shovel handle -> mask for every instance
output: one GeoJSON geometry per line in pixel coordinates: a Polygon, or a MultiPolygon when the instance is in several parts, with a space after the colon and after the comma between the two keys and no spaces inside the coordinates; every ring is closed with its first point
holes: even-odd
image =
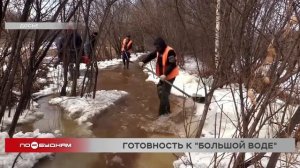
{"type": "MultiPolygon", "coordinates": [[[[171,83],[167,80],[162,80],[165,82],[179,91],[185,95],[190,98],[192,98],[192,96],[188,94],[176,86],[171,83]]],[[[157,77],[160,78],[156,75],[157,74],[153,72],[153,71],[146,67],[144,67],[145,69],[152,73],[157,77]]]]}

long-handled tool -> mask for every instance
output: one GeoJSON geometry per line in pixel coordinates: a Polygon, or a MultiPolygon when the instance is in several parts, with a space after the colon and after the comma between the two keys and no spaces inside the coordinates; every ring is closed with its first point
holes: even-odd
{"type": "MultiPolygon", "coordinates": [[[[168,81],[166,80],[163,81],[165,82],[173,87],[188,97],[194,99],[192,100],[198,103],[204,103],[205,101],[205,97],[201,96],[197,96],[196,94],[196,96],[192,96],[188,94],[179,88],[168,81]]],[[[155,72],[150,69],[146,67],[144,67],[144,68],[159,78],[156,74],[155,72]]]]}
{"type": "Polygon", "coordinates": [[[135,62],[131,61],[130,60],[129,56],[128,56],[126,51],[124,51],[125,55],[126,55],[127,59],[129,62],[129,63],[133,63],[135,62]]]}

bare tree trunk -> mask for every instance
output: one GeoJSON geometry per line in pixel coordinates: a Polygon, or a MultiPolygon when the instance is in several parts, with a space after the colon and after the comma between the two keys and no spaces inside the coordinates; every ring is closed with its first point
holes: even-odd
{"type": "MultiPolygon", "coordinates": [[[[31,93],[31,89],[33,84],[33,80],[32,80],[34,76],[32,69],[30,69],[28,73],[28,77],[26,82],[25,84],[25,88],[26,88],[21,96],[20,100],[19,101],[18,106],[17,106],[15,114],[12,121],[11,126],[8,133],[9,135],[9,137],[13,137],[18,120],[21,114],[26,107],[30,99],[31,93]]],[[[32,60],[31,63],[33,66],[32,60]]]]}
{"type": "MultiPolygon", "coordinates": [[[[69,56],[70,58],[69,54],[70,55],[69,53],[64,53],[63,56],[63,85],[61,89],[60,96],[66,96],[67,92],[66,93],[66,88],[68,84],[68,75],[70,63],[69,56]]],[[[70,73],[72,73],[71,71],[70,73]]]]}
{"type": "Polygon", "coordinates": [[[215,37],[215,68],[216,70],[219,64],[220,56],[220,27],[221,15],[220,11],[221,13],[221,0],[217,0],[216,9],[216,20],[215,37]]]}
{"type": "MultiPolygon", "coordinates": [[[[5,15],[5,14],[7,10],[8,5],[10,1],[10,0],[3,1],[3,0],[0,2],[0,11],[1,9],[0,14],[0,25],[2,25],[5,15]],[[2,3],[5,2],[5,4],[2,3]]],[[[1,39],[1,34],[3,29],[0,29],[0,37],[1,39]]]]}
{"type": "Polygon", "coordinates": [[[98,77],[98,70],[99,72],[97,62],[94,63],[95,71],[95,82],[93,90],[93,98],[95,98],[96,94],[97,85],[98,77]]]}
{"type": "Polygon", "coordinates": [[[20,59],[20,51],[22,46],[22,42],[24,38],[24,36],[22,39],[22,32],[19,31],[17,34],[17,37],[14,44],[15,44],[13,48],[14,49],[12,54],[10,58],[11,60],[15,60],[13,61],[12,62],[12,69],[10,73],[8,72],[7,71],[8,76],[7,77],[7,81],[3,87],[2,97],[1,102],[0,117],[0,121],[2,121],[6,108],[8,100],[9,99],[7,99],[10,93],[9,93],[12,87],[14,80],[15,75],[17,70],[20,59]]]}

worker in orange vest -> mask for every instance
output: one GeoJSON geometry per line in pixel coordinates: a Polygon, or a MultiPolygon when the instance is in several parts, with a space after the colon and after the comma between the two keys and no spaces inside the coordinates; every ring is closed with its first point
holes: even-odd
{"type": "Polygon", "coordinates": [[[127,66],[127,70],[129,68],[130,56],[130,54],[129,49],[130,51],[132,47],[132,43],[133,43],[130,37],[130,35],[128,35],[123,39],[122,44],[121,53],[123,61],[124,67],[125,69],[125,62],[127,66]]]}
{"type": "Polygon", "coordinates": [[[177,65],[177,60],[175,51],[169,46],[168,46],[162,38],[158,38],[154,41],[154,45],[156,48],[156,50],[148,55],[147,57],[140,62],[139,61],[139,65],[142,67],[147,63],[156,58],[157,58],[156,67],[156,74],[160,79],[159,83],[157,85],[157,90],[158,96],[160,100],[159,111],[159,115],[163,115],[171,113],[170,108],[169,97],[171,89],[171,85],[165,82],[165,80],[166,80],[172,84],[175,80],[176,77],[179,73],[179,69],[177,65]]]}

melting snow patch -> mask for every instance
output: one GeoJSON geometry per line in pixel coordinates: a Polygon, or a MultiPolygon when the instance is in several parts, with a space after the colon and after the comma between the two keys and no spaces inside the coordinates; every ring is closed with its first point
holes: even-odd
{"type": "Polygon", "coordinates": [[[47,80],[44,78],[37,78],[37,82],[41,84],[47,83],[47,80]]]}
{"type": "MultiPolygon", "coordinates": [[[[110,66],[118,65],[118,64],[122,63],[122,61],[121,56],[120,58],[116,58],[109,60],[101,61],[97,62],[98,68],[99,69],[104,69],[110,66]]],[[[139,57],[145,54],[146,53],[131,53],[131,56],[130,61],[134,61],[138,60],[139,57]]],[[[86,69],[86,65],[85,64],[81,64],[80,66],[80,70],[84,70],[86,69]]]]}
{"type": "MultiPolygon", "coordinates": [[[[192,96],[195,95],[204,96],[205,94],[204,87],[199,77],[196,77],[198,76],[194,74],[192,75],[190,74],[184,70],[180,69],[179,74],[176,78],[173,84],[188,94],[192,96]]],[[[148,74],[148,79],[147,77],[146,81],[150,81],[155,83],[156,85],[159,81],[159,80],[156,76],[156,75],[149,71],[145,69],[144,72],[148,74]]],[[[155,72],[155,61],[152,61],[145,66],[154,72],[155,72]]],[[[182,93],[173,87],[172,86],[171,93],[178,96],[184,96],[182,93]]],[[[212,78],[204,79],[203,77],[203,80],[206,84],[207,86],[206,87],[210,86],[212,83],[212,78]]]]}
{"type": "MultiPolygon", "coordinates": [[[[50,156],[53,154],[51,153],[21,153],[21,154],[17,161],[15,165],[15,168],[30,168],[34,166],[39,160],[45,157],[50,156]]],[[[18,153],[5,153],[4,151],[5,147],[5,143],[4,139],[9,137],[7,133],[8,132],[0,132],[0,167],[3,168],[8,168],[12,167],[13,164],[16,157],[17,157],[18,153]]],[[[13,138],[55,138],[55,135],[51,133],[40,133],[38,129],[33,132],[26,132],[28,133],[19,132],[14,135],[13,138]]]]}
{"type": "Polygon", "coordinates": [[[99,91],[97,91],[96,94],[95,99],[91,98],[79,97],[62,97],[54,98],[49,101],[50,104],[53,104],[61,106],[68,114],[68,116],[74,119],[79,123],[77,124],[84,124],[82,123],[93,125],[88,121],[90,121],[97,115],[111,106],[118,100],[124,96],[126,96],[128,93],[124,91],[112,90],[107,91],[103,90],[99,91]]]}
{"type": "MultiPolygon", "coordinates": [[[[43,90],[40,90],[40,91],[33,94],[34,98],[38,98],[56,93],[59,93],[61,88],[63,84],[63,69],[62,65],[58,65],[56,68],[52,67],[49,67],[49,72],[47,73],[47,77],[44,77],[47,79],[42,78],[38,78],[37,81],[39,83],[45,83],[49,81],[53,83],[48,86],[45,86],[43,90]]],[[[104,69],[110,66],[117,65],[121,63],[122,63],[122,59],[118,58],[114,58],[116,59],[101,61],[97,62],[98,68],[99,69],[104,69]]],[[[132,52],[130,61],[135,61],[141,56],[145,54],[146,53],[133,53],[132,52]]],[[[82,63],[80,65],[80,74],[84,74],[87,69],[87,68],[86,64],[82,63]]],[[[77,82],[79,88],[81,87],[83,79],[83,75],[82,77],[81,75],[77,82]]],[[[67,93],[71,90],[69,86],[67,88],[67,93]]]]}
{"type": "Polygon", "coordinates": [[[116,155],[117,156],[114,156],[111,160],[112,164],[111,162],[111,166],[115,164],[119,165],[123,167],[125,166],[123,162],[122,158],[116,155]]]}
{"type": "MultiPolygon", "coordinates": [[[[41,112],[30,110],[25,110],[21,116],[20,117],[18,121],[18,124],[23,124],[30,123],[39,119],[40,118],[42,118],[44,114],[41,112]]],[[[5,116],[3,121],[4,127],[5,128],[12,123],[14,113],[13,115],[12,113],[11,117],[5,116]]],[[[7,111],[6,114],[8,113],[7,111]]]]}
{"type": "Polygon", "coordinates": [[[45,87],[44,89],[32,94],[32,96],[36,99],[46,96],[50,95],[56,92],[56,89],[54,88],[49,87],[45,87]]]}
{"type": "MultiPolygon", "coordinates": [[[[241,114],[241,101],[244,101],[245,110],[252,108],[251,104],[247,98],[247,91],[244,87],[240,93],[238,86],[237,88],[233,83],[230,89],[219,89],[215,90],[204,125],[202,134],[204,138],[213,138],[217,137],[224,138],[234,138],[238,124],[238,118],[241,114]],[[220,129],[218,131],[214,128],[220,129]],[[239,98],[243,96],[243,99],[239,98]]],[[[231,159],[232,153],[218,153],[217,160],[215,161],[214,153],[187,153],[179,159],[173,162],[173,166],[176,168],[192,168],[190,167],[198,168],[217,167],[224,168],[232,165],[231,159]],[[215,162],[219,165],[214,165],[215,162]]],[[[177,82],[186,87],[186,91],[190,93],[197,90],[196,85],[198,80],[188,73],[180,71],[180,75],[176,79],[174,83],[176,86],[181,87],[175,83],[177,82]]],[[[286,167],[286,165],[280,165],[286,162],[292,163],[295,165],[300,162],[299,155],[292,153],[287,154],[281,154],[280,158],[275,167],[286,167]]],[[[275,111],[279,111],[275,116],[282,119],[282,114],[279,110],[286,105],[285,103],[278,99],[275,101],[270,103],[269,107],[265,111],[266,114],[270,113],[270,110],[275,111]]],[[[277,133],[271,129],[267,122],[261,129],[259,134],[259,138],[269,138],[275,136],[271,134],[277,133]]],[[[198,123],[203,112],[204,108],[204,104],[198,104],[197,102],[196,107],[195,115],[191,123],[198,123]]],[[[295,111],[298,106],[288,106],[287,111],[285,114],[286,118],[295,111]]],[[[269,160],[267,157],[260,160],[262,167],[266,167],[269,160]]],[[[252,153],[246,153],[246,160],[252,157],[252,153]]],[[[257,107],[257,111],[259,111],[260,107],[257,107]]],[[[265,155],[270,157],[270,154],[265,155]]],[[[194,129],[190,130],[194,132],[194,129]]]]}
{"type": "MultiPolygon", "coordinates": [[[[98,68],[100,69],[104,69],[110,66],[117,65],[121,63],[122,63],[122,59],[120,58],[117,59],[116,57],[115,59],[102,61],[98,62],[98,68]]],[[[131,56],[130,61],[136,61],[139,57],[143,55],[145,53],[131,53],[131,56]]]]}
{"type": "MultiPolygon", "coordinates": [[[[20,116],[18,122],[18,124],[24,124],[33,122],[43,117],[45,113],[37,111],[37,107],[38,105],[37,103],[33,101],[31,104],[30,109],[28,109],[24,110],[22,114],[20,116]]],[[[4,117],[1,124],[4,129],[8,127],[7,126],[11,125],[13,119],[14,113],[15,115],[16,108],[12,108],[10,112],[8,111],[10,110],[6,110],[5,113],[4,117]],[[10,116],[7,115],[10,113],[10,116]]]]}

